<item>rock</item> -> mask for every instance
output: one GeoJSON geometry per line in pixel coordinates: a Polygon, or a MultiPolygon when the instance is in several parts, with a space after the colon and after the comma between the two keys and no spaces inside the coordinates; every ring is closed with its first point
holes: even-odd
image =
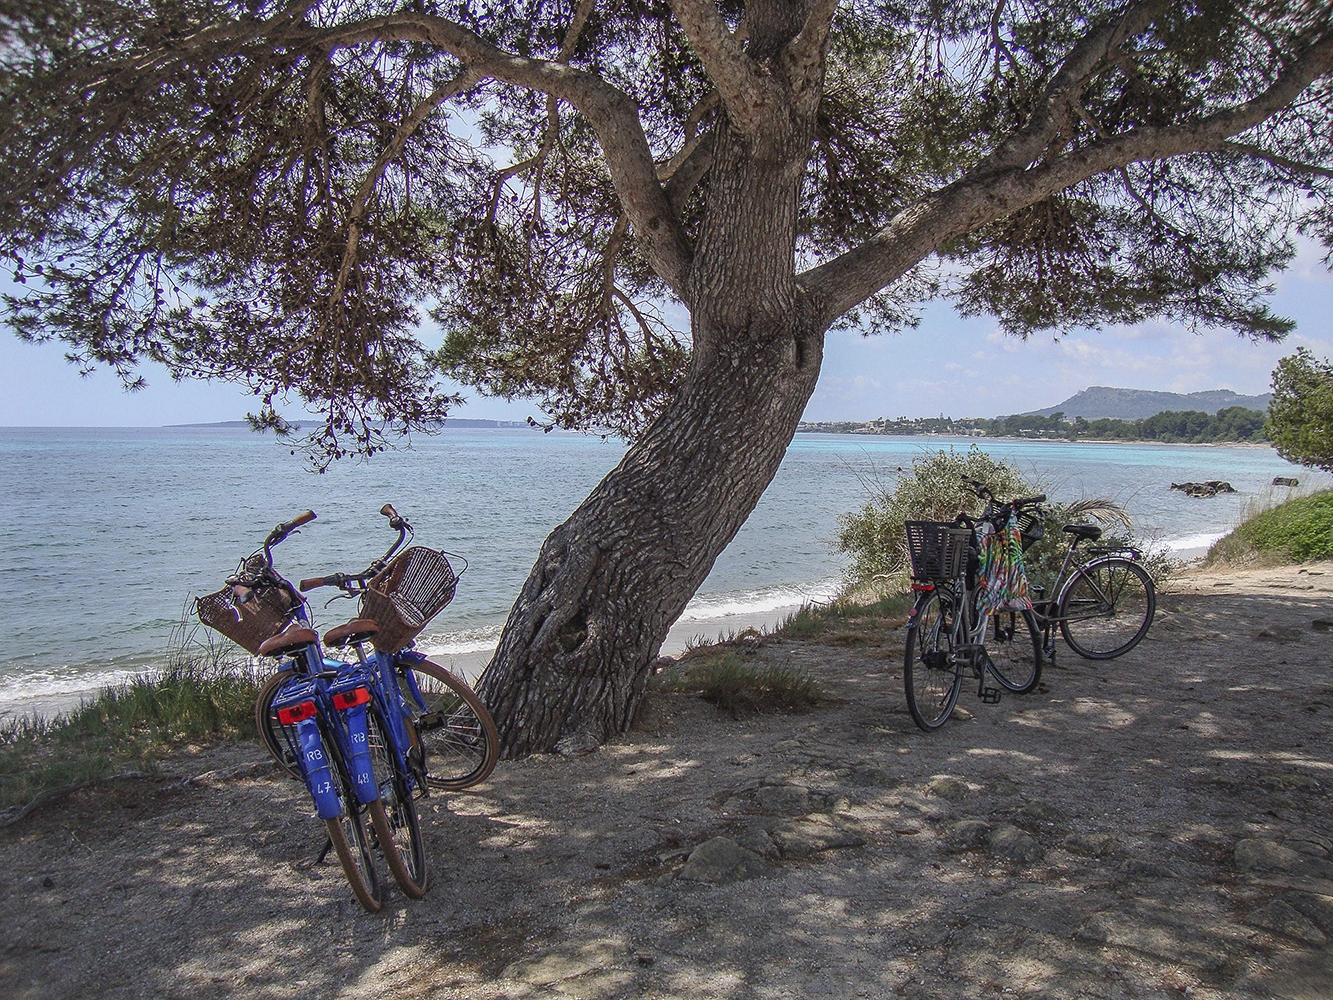
{"type": "Polygon", "coordinates": [[[1282,900],[1300,912],[1317,926],[1327,935],[1333,935],[1333,897],[1303,892],[1288,892],[1283,895],[1282,900]]]}
{"type": "Polygon", "coordinates": [[[1311,624],[1312,629],[1317,632],[1326,633],[1333,631],[1333,621],[1322,619],[1314,619],[1311,624]]]}
{"type": "Polygon", "coordinates": [[[1247,872],[1279,872],[1300,875],[1318,879],[1333,879],[1333,863],[1319,857],[1270,840],[1258,839],[1246,839],[1238,842],[1234,850],[1234,858],[1237,869],[1247,872]]]}
{"type": "Polygon", "coordinates": [[[984,821],[975,819],[966,819],[954,823],[949,827],[948,840],[949,846],[958,851],[967,851],[980,849],[987,843],[991,830],[990,824],[984,821]]]}
{"type": "Polygon", "coordinates": [[[960,801],[969,795],[971,790],[965,782],[957,778],[947,776],[943,776],[934,779],[925,787],[929,793],[952,802],[960,801]]]}
{"type": "Polygon", "coordinates": [[[1115,846],[1115,835],[1101,833],[1091,834],[1075,833],[1065,838],[1063,844],[1068,850],[1095,857],[1101,857],[1112,851],[1115,846]]]}
{"type": "Polygon", "coordinates": [[[1170,483],[1170,489],[1182,491],[1188,496],[1196,498],[1208,498],[1222,494],[1238,492],[1228,482],[1213,480],[1200,483],[1189,482],[1181,483],[1170,483]]]}
{"type": "Polygon", "coordinates": [[[1286,642],[1298,640],[1303,637],[1303,632],[1298,628],[1290,626],[1270,625],[1262,628],[1253,636],[1257,640],[1268,640],[1280,642],[1286,642]]]}
{"type": "Polygon", "coordinates": [[[503,978],[517,980],[535,985],[546,986],[608,967],[616,961],[616,949],[610,942],[594,941],[580,946],[571,946],[532,958],[519,960],[508,966],[502,974],[503,978]]]}
{"type": "Polygon", "coordinates": [[[770,815],[791,816],[804,815],[810,811],[810,794],[807,787],[796,785],[773,785],[760,787],[755,794],[755,805],[763,812],[770,815]]]}
{"type": "Polygon", "coordinates": [[[1025,825],[1041,827],[1049,827],[1064,823],[1066,816],[1059,808],[1040,800],[1033,800],[1026,803],[1018,814],[1019,821],[1025,825]]]}
{"type": "Polygon", "coordinates": [[[765,827],[759,824],[754,824],[746,830],[744,834],[737,838],[737,843],[742,849],[750,851],[758,855],[775,860],[779,858],[780,852],[765,827]]]}
{"type": "Polygon", "coordinates": [[[1033,837],[1012,824],[1003,824],[990,832],[987,843],[991,853],[1003,858],[1029,864],[1040,860],[1044,852],[1033,837]]]}
{"type": "Polygon", "coordinates": [[[1161,862],[1132,858],[1127,860],[1119,866],[1118,871],[1122,876],[1148,879],[1158,882],[1181,879],[1181,874],[1174,868],[1161,862]]]}
{"type": "Polygon", "coordinates": [[[1246,924],[1281,934],[1314,945],[1324,945],[1328,939],[1309,919],[1289,904],[1281,900],[1273,900],[1265,906],[1249,914],[1245,919],[1246,924]]]}
{"type": "Polygon", "coordinates": [[[735,840],[725,837],[715,837],[699,845],[689,856],[685,865],[676,876],[678,880],[722,884],[769,874],[774,870],[765,860],[755,853],[741,847],[735,840]]]}
{"type": "Polygon", "coordinates": [[[863,846],[864,841],[861,837],[834,824],[826,815],[808,815],[775,825],[768,832],[771,839],[775,842],[783,857],[800,858],[834,848],[863,846]]]}
{"type": "Polygon", "coordinates": [[[1299,480],[1296,478],[1279,476],[1274,478],[1271,485],[1276,486],[1296,487],[1299,486],[1299,480]]]}

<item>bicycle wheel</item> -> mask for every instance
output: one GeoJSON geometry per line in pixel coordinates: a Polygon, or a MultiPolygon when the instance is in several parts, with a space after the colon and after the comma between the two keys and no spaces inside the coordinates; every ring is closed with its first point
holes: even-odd
{"type": "Polygon", "coordinates": [[[376,707],[367,714],[368,746],[373,773],[380,792],[380,799],[369,804],[368,809],[380,850],[397,884],[409,898],[418,899],[425,895],[427,878],[425,851],[415,804],[405,775],[397,765],[395,755],[388,737],[387,726],[376,707]]]}
{"type": "Polygon", "coordinates": [[[1155,611],[1155,589],[1147,572],[1136,562],[1120,557],[1110,557],[1089,562],[1077,571],[1062,592],[1058,609],[1061,633],[1067,644],[1081,657],[1097,660],[1114,658],[1123,654],[1139,643],[1150,627],[1155,611]]]}
{"type": "Polygon", "coordinates": [[[490,713],[469,685],[437,664],[426,662],[398,665],[403,699],[412,711],[411,729],[424,757],[424,772],[428,786],[450,790],[461,790],[479,783],[491,774],[499,756],[498,735],[490,713]],[[424,706],[417,701],[407,681],[409,672],[420,693],[424,706]]]}
{"type": "Polygon", "coordinates": [[[342,790],[343,811],[340,816],[326,820],[329,837],[338,860],[357,899],[368,912],[378,912],[382,904],[382,892],[371,852],[370,839],[365,826],[363,811],[353,792],[353,783],[342,754],[326,724],[322,724],[322,733],[331,764],[342,790]]]}
{"type": "Polygon", "coordinates": [[[256,699],[255,714],[256,730],[265,748],[278,765],[294,779],[302,780],[296,759],[291,750],[294,741],[290,742],[284,735],[284,730],[291,730],[279,722],[272,704],[282,682],[292,677],[291,673],[279,673],[270,678],[261,688],[256,699]]]}
{"type": "Polygon", "coordinates": [[[991,616],[992,623],[988,625],[985,646],[989,668],[1001,686],[1009,691],[1020,694],[1028,693],[1036,687],[1040,679],[1042,666],[1041,640],[1034,613],[1025,610],[997,612],[991,616]]]}
{"type": "Polygon", "coordinates": [[[937,589],[919,597],[908,625],[904,661],[904,686],[909,711],[916,725],[924,731],[933,731],[943,725],[953,710],[962,686],[962,667],[952,657],[955,606],[951,595],[943,596],[937,589]]]}

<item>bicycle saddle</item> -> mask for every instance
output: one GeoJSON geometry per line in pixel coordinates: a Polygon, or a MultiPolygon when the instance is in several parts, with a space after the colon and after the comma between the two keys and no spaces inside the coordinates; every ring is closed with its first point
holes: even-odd
{"type": "Polygon", "coordinates": [[[1063,526],[1062,530],[1074,536],[1079,539],[1085,539],[1094,541],[1100,538],[1103,529],[1094,525],[1072,524],[1063,526]]]}
{"type": "Polygon", "coordinates": [[[369,619],[356,619],[328,630],[323,637],[325,645],[336,648],[341,648],[351,644],[358,643],[377,634],[379,630],[377,623],[369,619]]]}
{"type": "Polygon", "coordinates": [[[259,646],[258,653],[262,656],[278,656],[318,641],[318,636],[315,631],[298,624],[294,624],[282,632],[266,640],[259,646]]]}

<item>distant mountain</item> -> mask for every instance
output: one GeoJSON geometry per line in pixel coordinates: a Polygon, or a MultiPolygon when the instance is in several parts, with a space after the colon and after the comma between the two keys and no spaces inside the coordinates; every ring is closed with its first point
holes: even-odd
{"type": "Polygon", "coordinates": [[[1069,419],[1081,416],[1091,420],[1106,418],[1129,420],[1143,419],[1164,411],[1200,411],[1213,414],[1226,407],[1239,406],[1257,410],[1266,410],[1272,394],[1244,396],[1226,388],[1185,394],[1157,391],[1095,386],[1081,391],[1063,402],[1050,407],[1027,412],[1034,415],[1048,416],[1061,411],[1069,419]]]}

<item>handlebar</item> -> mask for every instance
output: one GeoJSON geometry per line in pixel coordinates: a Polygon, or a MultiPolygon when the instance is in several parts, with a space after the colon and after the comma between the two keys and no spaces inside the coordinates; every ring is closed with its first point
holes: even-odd
{"type": "Polygon", "coordinates": [[[381,557],[372,562],[364,571],[354,574],[337,572],[300,581],[299,588],[303,592],[327,586],[335,586],[351,594],[357,593],[359,589],[364,589],[365,581],[377,575],[385,569],[389,560],[401,547],[414,530],[409,522],[397,512],[391,504],[385,503],[379,512],[388,519],[390,528],[398,532],[398,538],[381,557]]]}
{"type": "Polygon", "coordinates": [[[304,592],[327,586],[345,587],[348,583],[365,579],[365,576],[353,576],[342,573],[333,573],[325,576],[300,580],[299,589],[304,592]]]}
{"type": "Polygon", "coordinates": [[[274,528],[267,537],[265,543],[266,548],[280,543],[295,529],[316,519],[316,514],[311,510],[307,510],[289,521],[281,523],[274,528]]]}

